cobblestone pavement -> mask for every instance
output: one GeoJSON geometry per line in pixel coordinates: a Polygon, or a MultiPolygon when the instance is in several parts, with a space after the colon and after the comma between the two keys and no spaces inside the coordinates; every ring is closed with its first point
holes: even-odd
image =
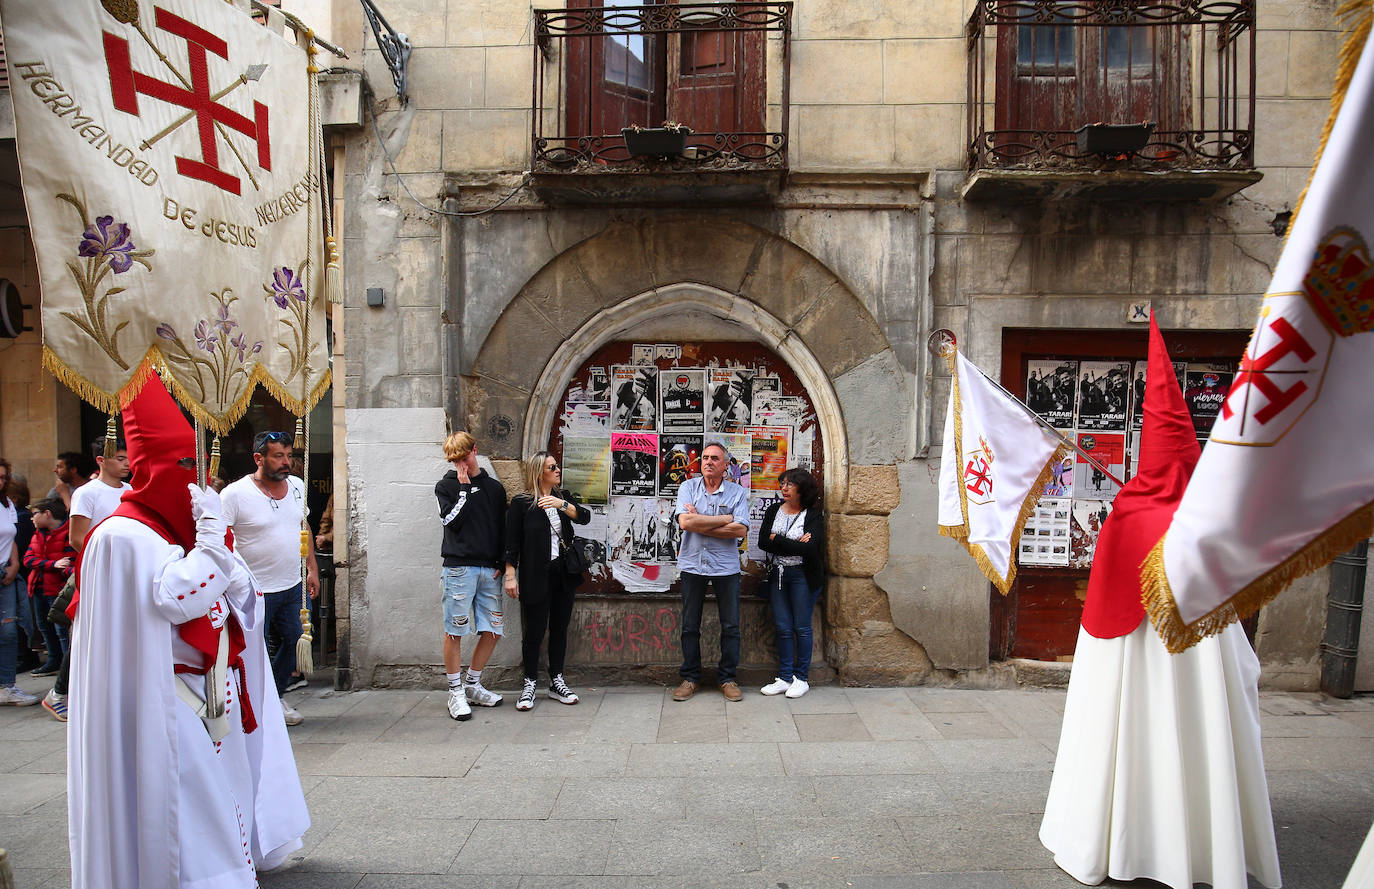
{"type": "MultiPolygon", "coordinates": [[[[446,889],[460,887],[659,889],[663,887],[741,889],[1064,889],[1080,885],[1056,869],[1036,838],[1060,727],[1064,693],[1059,690],[862,689],[821,686],[800,699],[764,698],[750,688],[743,703],[728,704],[709,687],[686,703],[675,703],[665,688],[582,689],[582,703],[567,707],[542,696],[530,714],[514,711],[514,696],[460,724],[446,717],[444,692],[378,690],[342,693],[311,688],[288,695],[306,721],[290,730],[314,824],[291,863],[261,879],[263,889],[446,889]]],[[[1285,887],[1300,889],[1338,888],[1374,816],[1374,696],[1341,701],[1313,694],[1263,693],[1264,745],[1285,887]]],[[[9,849],[18,889],[68,886],[63,727],[38,707],[0,709],[0,845],[9,849]]],[[[30,692],[47,688],[25,678],[30,692]]]]}

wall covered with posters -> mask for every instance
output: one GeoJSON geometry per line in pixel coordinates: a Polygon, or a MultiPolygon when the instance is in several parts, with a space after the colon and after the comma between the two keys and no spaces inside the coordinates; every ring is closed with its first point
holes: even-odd
{"type": "Polygon", "coordinates": [[[576,530],[592,567],[586,594],[668,593],[675,583],[677,554],[681,534],[673,513],[679,484],[700,472],[700,455],[706,443],[720,442],[730,454],[726,477],[750,490],[750,534],[741,545],[745,595],[754,590],[763,555],[757,548],[758,523],[767,507],[779,499],[778,477],[786,468],[803,467],[821,476],[824,450],[814,406],[796,374],[778,356],[760,344],[736,342],[649,343],[618,341],[603,345],[578,368],[564,393],[549,448],[561,460],[564,486],[592,511],[592,522],[576,530]]]}

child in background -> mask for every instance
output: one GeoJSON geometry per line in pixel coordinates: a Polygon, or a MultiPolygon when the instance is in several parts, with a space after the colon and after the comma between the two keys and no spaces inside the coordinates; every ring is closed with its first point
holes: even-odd
{"type": "Polygon", "coordinates": [[[48,612],[74,569],[76,553],[69,541],[68,508],[59,498],[45,498],[32,505],[31,510],[35,531],[23,558],[23,564],[29,569],[28,592],[36,607],[39,626],[47,645],[47,661],[32,673],[36,676],[56,675],[69,644],[67,629],[54,624],[47,619],[48,612]]]}

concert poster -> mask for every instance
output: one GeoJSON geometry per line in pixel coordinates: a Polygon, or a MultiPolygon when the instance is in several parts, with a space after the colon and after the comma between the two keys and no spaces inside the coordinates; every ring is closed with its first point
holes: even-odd
{"type": "Polygon", "coordinates": [[[658,561],[659,538],[666,529],[660,518],[660,505],[655,497],[621,497],[611,501],[607,511],[607,531],[606,544],[609,561],[658,561]]]}
{"type": "Polygon", "coordinates": [[[741,433],[752,420],[752,380],[755,373],[746,367],[707,368],[707,378],[709,390],[709,429],[716,432],[741,433]]]}
{"type": "Polygon", "coordinates": [[[677,561],[683,532],[677,522],[674,512],[676,504],[675,499],[658,498],[655,502],[657,511],[658,525],[656,539],[656,561],[664,563],[677,561]]]}
{"type": "MultiPolygon", "coordinates": [[[[1081,449],[1091,454],[1095,460],[1118,478],[1124,479],[1125,469],[1125,433],[1105,432],[1078,432],[1077,443],[1081,449]]],[[[1073,492],[1075,498],[1106,500],[1114,498],[1120,487],[1098,468],[1091,463],[1082,453],[1075,453],[1076,461],[1073,492]]]]}
{"type": "Polygon", "coordinates": [[[738,434],[723,433],[719,434],[707,434],[706,441],[718,441],[726,447],[729,455],[724,477],[725,479],[736,483],[747,489],[751,489],[752,446],[749,434],[738,434]]]}
{"type": "Polygon", "coordinates": [[[1045,497],[1040,500],[1028,518],[1018,545],[1018,561],[1021,565],[1065,567],[1069,565],[1070,549],[1070,519],[1072,502],[1068,497],[1058,498],[1045,497]]]}
{"type": "Polygon", "coordinates": [[[1206,440],[1226,398],[1234,375],[1230,364],[1222,362],[1188,364],[1185,379],[1184,399],[1193,421],[1195,431],[1201,440],[1206,440]]]}
{"type": "Polygon", "coordinates": [[[1028,362],[1026,393],[1026,403],[1035,413],[1056,429],[1070,432],[1074,426],[1075,409],[1079,361],[1033,360],[1028,362]]]}
{"type": "Polygon", "coordinates": [[[658,450],[658,434],[651,433],[613,432],[610,438],[611,464],[610,495],[617,496],[653,497],[656,487],[658,450]]]}
{"type": "Polygon", "coordinates": [[[610,387],[607,369],[601,366],[589,367],[588,374],[588,380],[585,390],[587,396],[586,401],[608,403],[610,399],[610,387]]]}
{"type": "Polygon", "coordinates": [[[1080,363],[1077,405],[1077,428],[1078,432],[1091,431],[1108,431],[1123,432],[1127,429],[1130,394],[1132,362],[1126,361],[1115,362],[1103,361],[1084,361],[1080,363]]]}
{"type": "Polygon", "coordinates": [[[781,395],[780,377],[775,376],[755,375],[751,381],[752,398],[751,403],[751,425],[766,425],[758,419],[760,409],[767,410],[771,408],[772,399],[781,395]]]}
{"type": "Polygon", "coordinates": [[[1091,567],[1096,547],[1103,523],[1108,519],[1112,505],[1110,500],[1074,499],[1072,507],[1069,534],[1069,566],[1076,568],[1087,568],[1091,567]]]}
{"type": "Polygon", "coordinates": [[[705,394],[705,369],[672,369],[659,372],[659,431],[666,433],[677,432],[692,432],[699,433],[703,431],[705,394]]]}
{"type": "Polygon", "coordinates": [[[760,549],[758,543],[763,515],[770,505],[782,501],[779,495],[751,497],[749,503],[749,522],[746,540],[746,557],[752,561],[763,563],[768,555],[760,549]]]}
{"type": "Polygon", "coordinates": [[[562,465],[562,485],[584,504],[603,504],[607,502],[610,483],[610,469],[611,465],[610,440],[609,435],[589,436],[565,436],[563,442],[562,465]]]}
{"type": "Polygon", "coordinates": [[[626,430],[652,431],[657,429],[657,404],[658,370],[652,366],[614,365],[610,367],[610,383],[613,395],[612,410],[613,429],[626,430]]]}
{"type": "Polygon", "coordinates": [[[1148,361],[1144,360],[1134,362],[1132,374],[1131,393],[1131,412],[1130,431],[1137,432],[1143,428],[1143,406],[1146,387],[1148,361]]]}
{"type": "Polygon", "coordinates": [[[790,450],[791,428],[772,426],[750,426],[745,429],[751,437],[751,487],[755,491],[779,492],[779,477],[786,470],[790,450]]]}
{"type": "Polygon", "coordinates": [[[676,498],[679,486],[689,478],[700,473],[703,436],[699,434],[685,434],[661,433],[658,437],[658,496],[666,498],[676,498]]]}

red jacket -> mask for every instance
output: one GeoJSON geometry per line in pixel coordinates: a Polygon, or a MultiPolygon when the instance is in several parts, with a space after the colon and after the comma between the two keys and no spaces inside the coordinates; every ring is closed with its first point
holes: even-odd
{"type": "Polygon", "coordinates": [[[69,523],[65,522],[55,530],[37,530],[31,540],[23,559],[23,564],[30,569],[28,580],[29,596],[57,596],[73,571],[76,552],[69,542],[69,523]],[[55,568],[55,562],[71,556],[72,564],[65,569],[55,568]]]}

